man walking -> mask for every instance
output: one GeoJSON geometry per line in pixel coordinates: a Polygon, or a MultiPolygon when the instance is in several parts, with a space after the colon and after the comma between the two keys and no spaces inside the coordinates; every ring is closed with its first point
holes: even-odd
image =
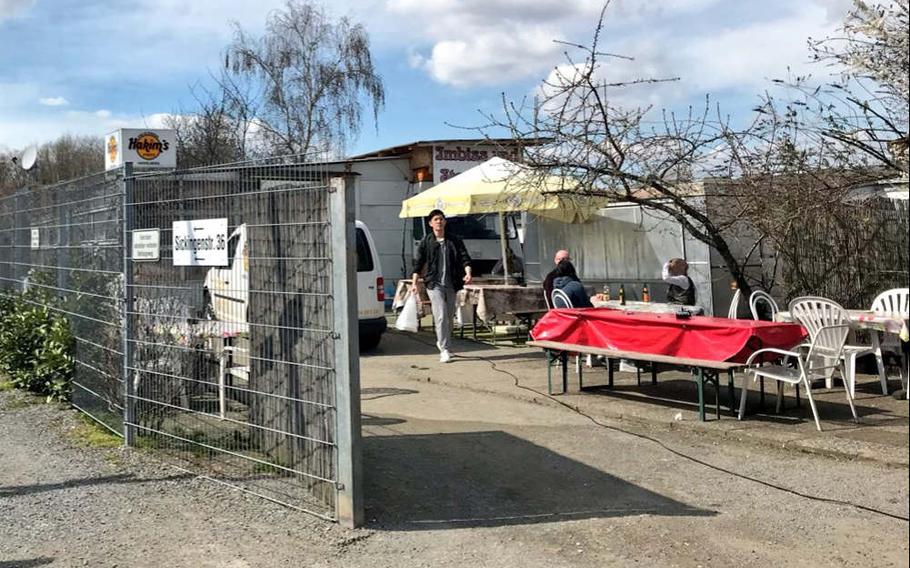
{"type": "Polygon", "coordinates": [[[446,219],[444,213],[439,209],[431,211],[429,218],[429,225],[432,230],[419,244],[412,277],[411,292],[416,294],[418,279],[423,271],[425,285],[431,302],[437,339],[437,346],[440,352],[440,362],[447,363],[451,360],[451,342],[453,322],[457,292],[466,284],[470,284],[472,277],[471,260],[461,239],[446,232],[446,219]]]}

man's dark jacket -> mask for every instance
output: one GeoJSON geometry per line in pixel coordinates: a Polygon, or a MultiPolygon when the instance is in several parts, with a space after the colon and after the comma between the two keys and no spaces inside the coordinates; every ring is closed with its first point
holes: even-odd
{"type": "Polygon", "coordinates": [[[696,297],[696,291],[694,282],[690,277],[686,276],[690,285],[685,290],[680,287],[672,284],[668,286],[667,295],[667,303],[683,305],[695,305],[696,297]]]}
{"type": "MultiPolygon", "coordinates": [[[[463,289],[463,279],[465,275],[465,267],[470,265],[471,259],[461,239],[446,232],[444,243],[448,280],[450,281],[446,283],[456,291],[463,289]]],[[[419,243],[413,272],[419,274],[425,266],[426,270],[424,278],[427,288],[432,289],[438,284],[447,284],[441,282],[438,272],[438,261],[442,247],[431,230],[419,243]]]]}

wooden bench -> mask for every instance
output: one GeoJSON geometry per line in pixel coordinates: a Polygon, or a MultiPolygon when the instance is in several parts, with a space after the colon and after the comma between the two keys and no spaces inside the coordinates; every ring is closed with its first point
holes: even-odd
{"type": "MultiPolygon", "coordinates": [[[[610,359],[621,359],[651,363],[652,384],[657,384],[657,375],[656,364],[664,364],[691,368],[697,384],[700,420],[705,421],[704,383],[708,382],[714,384],[716,415],[720,419],[720,408],[719,395],[720,387],[719,376],[722,372],[726,372],[728,379],[729,411],[736,415],[736,407],[733,376],[734,370],[743,368],[745,364],[708,360],[676,357],[638,352],[622,351],[567,343],[548,341],[529,341],[526,345],[544,349],[547,354],[547,363],[548,393],[553,395],[551,371],[552,361],[559,360],[562,366],[562,392],[566,393],[568,384],[567,362],[569,354],[582,354],[605,357],[607,359],[608,387],[613,388],[614,372],[610,359]]],[[[579,390],[595,388],[583,386],[582,366],[578,366],[579,390]]]]}

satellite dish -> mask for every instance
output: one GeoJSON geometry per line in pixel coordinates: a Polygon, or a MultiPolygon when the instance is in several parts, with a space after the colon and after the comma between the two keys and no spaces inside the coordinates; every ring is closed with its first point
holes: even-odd
{"type": "Polygon", "coordinates": [[[23,170],[28,171],[32,169],[35,165],[37,160],[37,147],[33,145],[26,148],[21,155],[20,160],[20,166],[23,170]]]}

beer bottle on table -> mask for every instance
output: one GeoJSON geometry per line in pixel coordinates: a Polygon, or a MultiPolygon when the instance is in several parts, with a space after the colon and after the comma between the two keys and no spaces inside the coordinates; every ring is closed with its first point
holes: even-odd
{"type": "Polygon", "coordinates": [[[648,287],[646,283],[642,285],[642,301],[648,303],[646,302],[650,302],[650,295],[648,287]]]}
{"type": "Polygon", "coordinates": [[[608,284],[604,284],[603,289],[603,293],[602,293],[604,302],[605,301],[610,301],[611,299],[611,295],[610,288],[608,284]]]}
{"type": "Polygon", "coordinates": [[[619,295],[619,299],[620,305],[626,305],[624,286],[624,284],[620,284],[619,295]]]}

